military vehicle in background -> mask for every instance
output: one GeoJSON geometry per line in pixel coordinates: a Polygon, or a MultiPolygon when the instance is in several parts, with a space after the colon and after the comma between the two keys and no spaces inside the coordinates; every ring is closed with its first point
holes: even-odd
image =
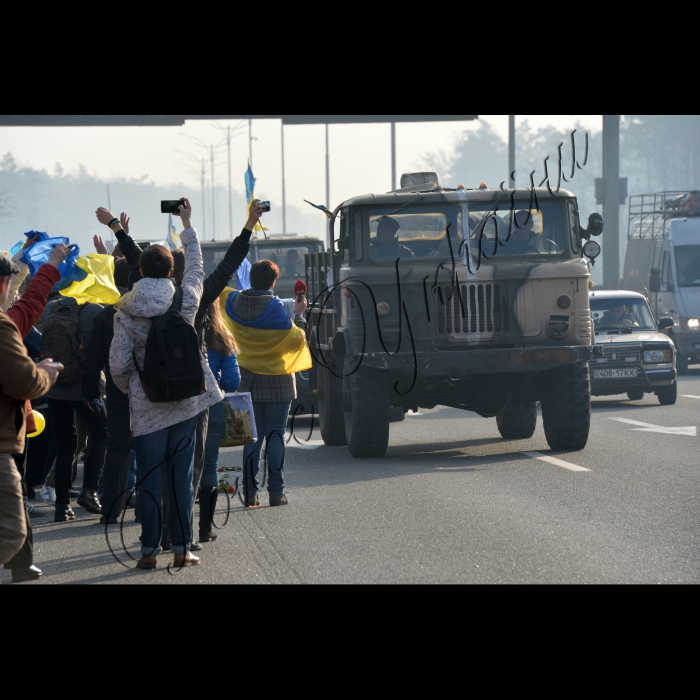
{"type": "Polygon", "coordinates": [[[700,362],[700,191],[666,191],[652,194],[630,196],[628,223],[628,238],[622,287],[647,295],[655,318],[670,317],[674,325],[665,332],[673,339],[678,352],[676,360],[678,374],[687,374],[689,363],[700,362]]]}
{"type": "Polygon", "coordinates": [[[318,389],[319,420],[323,439],[329,445],[347,445],[354,457],[382,457],[388,448],[390,412],[449,406],[496,418],[500,434],[507,439],[531,438],[537,422],[537,402],[541,402],[545,435],[552,450],[580,450],[587,444],[592,400],[588,361],[603,354],[595,345],[589,303],[589,268],[582,256],[585,246],[593,259],[601,247],[589,237],[602,233],[602,217],[592,214],[587,229],[581,228],[576,198],[571,192],[542,190],[442,189],[434,172],[402,176],[401,189],[385,194],[356,197],[339,205],[329,223],[333,252],[308,254],[306,262],[309,297],[309,341],[314,360],[310,386],[318,389]]]}

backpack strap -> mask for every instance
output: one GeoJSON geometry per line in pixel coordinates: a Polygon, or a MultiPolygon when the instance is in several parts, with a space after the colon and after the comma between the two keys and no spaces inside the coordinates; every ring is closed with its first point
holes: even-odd
{"type": "Polygon", "coordinates": [[[171,305],[169,310],[174,310],[181,314],[184,293],[181,285],[176,285],[175,291],[171,305]]]}

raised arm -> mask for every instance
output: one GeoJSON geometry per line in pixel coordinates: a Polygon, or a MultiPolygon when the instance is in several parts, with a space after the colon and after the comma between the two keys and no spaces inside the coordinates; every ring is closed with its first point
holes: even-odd
{"type": "Polygon", "coordinates": [[[204,274],[202,254],[197,232],[192,226],[192,209],[189,200],[183,198],[185,203],[179,207],[179,212],[174,215],[181,216],[184,230],[179,238],[183,244],[185,263],[182,282],[183,296],[182,314],[189,322],[194,323],[195,317],[199,308],[202,295],[204,274]]]}
{"type": "Polygon", "coordinates": [[[122,211],[119,221],[110,210],[100,206],[96,211],[96,216],[99,222],[111,228],[115,235],[119,243],[120,248],[131,268],[137,267],[140,255],[143,251],[136,241],[129,234],[129,217],[122,211]]]}

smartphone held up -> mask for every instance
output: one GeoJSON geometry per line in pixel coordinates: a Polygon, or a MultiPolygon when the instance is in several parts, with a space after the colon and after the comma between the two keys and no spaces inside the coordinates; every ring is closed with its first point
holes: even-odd
{"type": "Polygon", "coordinates": [[[161,200],[161,213],[175,214],[179,213],[179,207],[185,204],[185,199],[183,198],[179,200],[161,200]]]}

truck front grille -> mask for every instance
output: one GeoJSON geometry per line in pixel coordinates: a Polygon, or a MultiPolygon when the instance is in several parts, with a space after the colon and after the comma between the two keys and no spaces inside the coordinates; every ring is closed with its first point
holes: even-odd
{"type": "Polygon", "coordinates": [[[600,358],[593,362],[602,363],[641,363],[641,353],[639,347],[627,346],[609,346],[605,345],[603,351],[603,358],[600,358]]]}
{"type": "Polygon", "coordinates": [[[506,283],[489,283],[485,284],[468,284],[453,287],[447,286],[441,287],[437,294],[438,333],[446,333],[456,336],[480,333],[503,333],[511,330],[512,316],[515,311],[515,290],[513,285],[506,283]]]}

